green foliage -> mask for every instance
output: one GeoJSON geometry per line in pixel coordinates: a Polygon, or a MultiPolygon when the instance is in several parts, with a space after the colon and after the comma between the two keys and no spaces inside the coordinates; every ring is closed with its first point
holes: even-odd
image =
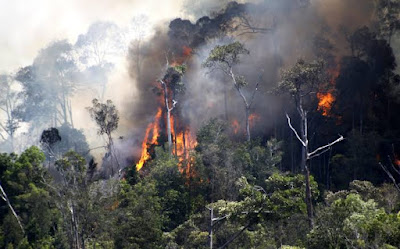
{"type": "Polygon", "coordinates": [[[0,246],[11,248],[54,248],[55,244],[59,243],[62,238],[57,238],[55,229],[59,226],[58,221],[60,214],[52,203],[52,197],[43,180],[50,178],[42,164],[45,159],[44,154],[36,147],[31,147],[24,152],[19,156],[12,154],[0,154],[0,180],[4,189],[7,194],[9,199],[17,214],[20,218],[26,234],[22,233],[15,218],[5,203],[1,203],[0,208],[2,211],[0,217],[1,224],[0,235],[0,246]]]}
{"type": "Polygon", "coordinates": [[[114,237],[113,235],[115,248],[162,248],[160,247],[162,236],[162,221],[160,199],[157,195],[156,185],[152,182],[140,182],[133,187],[127,186],[122,186],[122,191],[120,194],[120,202],[114,226],[115,226],[114,237]]]}
{"type": "MultiPolygon", "coordinates": [[[[73,150],[85,157],[86,160],[88,160],[90,156],[89,151],[89,146],[84,135],[82,130],[78,130],[71,127],[68,123],[64,123],[63,125],[57,128],[50,128],[52,129],[56,129],[58,132],[59,139],[53,141],[46,141],[46,139],[52,138],[48,136],[44,137],[45,141],[41,141],[42,143],[42,149],[44,150],[47,160],[55,157],[59,158],[66,153],[71,150],[73,150]]],[[[42,134],[42,139],[45,132],[45,130],[42,134]]]]}
{"type": "Polygon", "coordinates": [[[351,247],[360,248],[367,248],[367,246],[372,246],[375,248],[383,248],[391,245],[394,246],[399,246],[400,225],[400,221],[396,215],[392,214],[387,214],[382,208],[378,208],[377,203],[371,199],[367,201],[362,200],[361,195],[350,193],[335,200],[326,207],[321,207],[318,211],[318,216],[316,226],[308,236],[309,244],[310,248],[347,248],[351,247]]]}
{"type": "Polygon", "coordinates": [[[224,65],[225,66],[231,67],[239,63],[240,61],[240,55],[247,54],[251,53],[246,49],[242,43],[238,42],[234,42],[227,45],[218,45],[213,49],[211,51],[208,58],[206,60],[203,64],[204,67],[211,68],[215,66],[220,63],[224,65]]]}
{"type": "Polygon", "coordinates": [[[303,59],[299,59],[294,66],[281,72],[281,80],[278,84],[278,88],[275,90],[280,94],[284,93],[288,93],[298,101],[300,97],[304,97],[312,93],[316,94],[315,93],[320,90],[321,86],[326,83],[324,63],[323,61],[317,61],[307,62],[303,59]]]}
{"type": "Polygon", "coordinates": [[[156,157],[149,166],[151,169],[150,173],[147,178],[155,183],[158,196],[160,200],[161,209],[163,214],[163,231],[170,231],[186,220],[188,216],[190,206],[188,193],[185,187],[185,179],[183,174],[178,169],[178,161],[175,157],[171,157],[167,151],[165,151],[160,147],[155,147],[156,157]]]}
{"type": "Polygon", "coordinates": [[[119,115],[117,110],[115,106],[111,100],[107,100],[105,104],[100,102],[96,99],[93,99],[92,102],[93,106],[87,108],[91,116],[95,121],[99,128],[98,132],[100,135],[105,134],[109,136],[110,136],[112,131],[116,130],[118,127],[119,115]]]}

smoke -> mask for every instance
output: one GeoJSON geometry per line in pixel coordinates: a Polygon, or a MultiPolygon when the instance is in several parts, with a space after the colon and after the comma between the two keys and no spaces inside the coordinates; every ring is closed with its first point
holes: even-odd
{"type": "MultiPolygon", "coordinates": [[[[270,133],[285,105],[276,98],[266,94],[279,80],[279,71],[283,68],[288,67],[300,57],[312,59],[322,55],[327,57],[330,52],[335,58],[350,52],[346,36],[362,26],[372,26],[375,17],[373,0],[269,0],[247,1],[243,0],[236,2],[203,0],[164,1],[161,6],[156,7],[160,2],[143,3],[123,1],[116,5],[108,1],[100,4],[91,0],[82,5],[77,18],[72,24],[73,30],[66,33],[75,49],[79,45],[74,40],[82,41],[83,36],[88,34],[89,22],[101,20],[117,20],[108,24],[122,30],[121,38],[130,49],[120,52],[116,61],[112,61],[112,68],[106,70],[105,63],[98,67],[86,65],[85,74],[80,76],[79,82],[85,82],[84,87],[80,86],[71,98],[74,124],[76,128],[84,130],[92,148],[103,144],[96,133],[96,125],[90,118],[85,108],[91,105],[91,101],[94,97],[113,100],[120,112],[120,125],[115,137],[122,137],[115,142],[121,158],[138,156],[145,129],[152,120],[160,104],[159,85],[158,80],[164,76],[167,62],[187,65],[187,71],[183,78],[186,90],[179,96],[175,113],[186,126],[194,133],[211,118],[218,117],[225,119],[230,123],[236,119],[240,125],[241,133],[244,137],[244,106],[228,77],[219,72],[211,72],[201,66],[212,48],[238,40],[250,51],[250,55],[241,57],[242,63],[235,68],[237,73],[245,76],[249,84],[243,89],[246,96],[250,97],[257,82],[261,80],[251,112],[259,115],[252,130],[254,135],[266,135],[270,133]],[[135,23],[136,27],[147,26],[153,29],[145,35],[137,37],[129,36],[129,24],[133,11],[148,13],[148,24],[135,23]],[[81,13],[92,13],[83,22],[81,13]],[[324,43],[317,46],[315,42],[317,38],[324,43]],[[332,52],[328,49],[330,44],[333,48],[332,52]],[[193,52],[189,55],[188,48],[193,52]],[[111,13],[105,15],[105,10],[111,13]]],[[[49,20],[47,25],[33,25],[34,31],[40,26],[46,30],[52,28],[49,20]]],[[[38,50],[36,43],[44,44],[44,39],[38,39],[30,49],[38,50]]],[[[74,3],[66,8],[69,14],[77,3],[74,3]]],[[[72,20],[71,13],[62,23],[72,20]]],[[[59,27],[57,37],[65,30],[59,27]]],[[[136,28],[135,32],[144,33],[136,28]]],[[[21,63],[27,64],[25,59],[21,63]]]]}
{"type": "MultiPolygon", "coordinates": [[[[244,130],[244,107],[242,102],[229,79],[220,73],[207,71],[202,65],[213,47],[237,40],[241,41],[250,52],[250,56],[243,56],[241,64],[236,67],[238,73],[244,75],[250,84],[243,89],[246,96],[250,97],[258,80],[262,79],[251,112],[256,113],[258,118],[252,132],[259,135],[269,134],[284,106],[277,99],[266,94],[268,90],[274,87],[279,80],[279,72],[282,68],[291,66],[298,58],[314,59],[324,54],[324,46],[332,46],[333,57],[340,56],[350,51],[345,37],[359,27],[371,25],[374,20],[374,0],[314,0],[254,1],[247,3],[220,1],[187,1],[183,5],[189,19],[174,18],[168,25],[160,24],[152,38],[141,47],[142,60],[138,71],[137,52],[131,49],[129,55],[129,70],[136,92],[134,98],[126,103],[125,110],[129,111],[129,121],[134,124],[135,130],[131,135],[140,139],[147,124],[151,122],[160,104],[158,97],[153,90],[158,86],[157,79],[161,78],[165,72],[166,60],[187,64],[187,71],[183,79],[187,91],[179,99],[178,116],[188,124],[193,132],[212,117],[228,118],[228,123],[237,119],[244,130]],[[194,50],[191,56],[183,59],[183,51],[186,46],[194,50]],[[316,45],[317,38],[328,43],[316,45]],[[200,17],[199,13],[208,15],[200,17]]],[[[140,143],[132,143],[134,147],[140,143]]]]}

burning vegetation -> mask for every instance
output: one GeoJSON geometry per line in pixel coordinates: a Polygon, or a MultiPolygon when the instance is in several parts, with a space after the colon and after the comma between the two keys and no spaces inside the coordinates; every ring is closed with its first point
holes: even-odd
{"type": "MultiPolygon", "coordinates": [[[[97,23],[73,45],[66,41],[58,41],[41,50],[31,65],[22,68],[14,75],[0,75],[0,119],[0,139],[5,140],[1,148],[17,148],[20,128],[26,126],[30,134],[42,133],[39,144],[44,153],[34,146],[20,155],[0,153],[0,183],[1,209],[0,220],[0,248],[71,248],[76,249],[101,247],[114,248],[284,248],[283,244],[303,248],[363,248],[367,245],[377,248],[400,247],[400,222],[398,215],[400,204],[400,114],[400,78],[396,61],[400,30],[399,15],[400,5],[397,0],[279,0],[239,2],[183,0],[193,8],[186,16],[157,24],[152,35],[133,38],[123,49],[123,60],[129,63],[127,80],[116,76],[119,66],[106,59],[117,51],[98,51],[108,45],[119,46],[127,28],[116,34],[117,24],[97,23]],[[88,82],[87,88],[96,87],[96,97],[88,111],[99,132],[92,141],[103,135],[106,142],[97,146],[87,143],[72,110],[77,99],[87,98],[92,92],[80,90],[88,82]],[[210,14],[192,21],[201,11],[210,14]],[[118,101],[104,100],[105,96],[113,96],[118,101]]],[[[143,24],[134,28],[139,34],[143,24]]]]}

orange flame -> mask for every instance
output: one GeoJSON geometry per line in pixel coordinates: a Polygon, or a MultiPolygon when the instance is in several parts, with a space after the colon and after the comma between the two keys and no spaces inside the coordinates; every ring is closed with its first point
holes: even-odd
{"type": "Polygon", "coordinates": [[[144,139],[142,143],[142,149],[141,156],[139,161],[136,165],[136,169],[139,171],[143,166],[145,162],[152,158],[151,157],[149,151],[148,151],[151,144],[158,144],[157,140],[159,136],[159,121],[161,117],[162,113],[162,109],[160,108],[159,107],[156,115],[154,121],[147,126],[144,139]],[[150,141],[147,140],[149,140],[149,136],[151,131],[152,131],[152,136],[150,141]]]}
{"type": "Polygon", "coordinates": [[[321,111],[323,116],[330,116],[330,111],[332,107],[333,102],[335,101],[335,97],[333,94],[333,89],[336,83],[336,81],[340,74],[340,64],[336,64],[338,65],[333,69],[328,70],[329,73],[331,77],[330,80],[330,84],[332,88],[332,89],[325,93],[320,92],[316,94],[319,101],[318,106],[318,110],[321,111]]]}
{"type": "Polygon", "coordinates": [[[184,57],[186,57],[190,56],[192,52],[192,48],[185,46],[184,45],[182,49],[184,57]]]}
{"type": "Polygon", "coordinates": [[[395,153],[394,158],[394,164],[399,167],[400,167],[400,159],[399,158],[395,153]]]}
{"type": "Polygon", "coordinates": [[[253,113],[249,115],[249,121],[250,127],[254,127],[256,121],[257,122],[260,118],[261,117],[257,114],[253,113]]]}
{"type": "Polygon", "coordinates": [[[240,127],[239,122],[237,120],[233,120],[232,122],[232,126],[234,134],[238,134],[240,127]]]}
{"type": "Polygon", "coordinates": [[[333,95],[329,92],[325,94],[323,93],[317,93],[317,96],[319,100],[318,106],[318,110],[322,111],[322,115],[325,116],[329,116],[329,113],[331,109],[333,103],[335,99],[333,95]]]}

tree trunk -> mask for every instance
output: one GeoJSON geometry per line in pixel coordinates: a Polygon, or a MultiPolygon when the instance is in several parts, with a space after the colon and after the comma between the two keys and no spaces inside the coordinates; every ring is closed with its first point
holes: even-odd
{"type": "Polygon", "coordinates": [[[301,171],[304,172],[306,184],[305,195],[305,202],[307,206],[307,214],[310,228],[312,229],[314,224],[313,223],[313,211],[311,194],[310,181],[310,172],[309,168],[307,164],[308,158],[308,129],[307,112],[303,111],[303,109],[301,105],[300,106],[300,110],[301,122],[300,126],[301,132],[301,139],[305,142],[305,146],[302,146],[301,165],[301,171]]]}
{"type": "Polygon", "coordinates": [[[246,128],[247,140],[249,143],[251,139],[250,128],[250,119],[249,121],[250,115],[250,108],[248,107],[247,106],[245,111],[246,119],[246,128]]]}
{"type": "Polygon", "coordinates": [[[212,249],[213,249],[213,218],[214,220],[213,212],[213,208],[211,208],[210,211],[210,219],[209,234],[209,248],[212,249]]]}
{"type": "Polygon", "coordinates": [[[227,84],[224,84],[224,102],[225,114],[225,118],[227,122],[229,121],[228,110],[228,98],[227,94],[228,90],[227,84]]]}
{"type": "Polygon", "coordinates": [[[167,114],[167,130],[168,142],[168,146],[169,154],[172,155],[172,141],[171,126],[170,117],[171,113],[170,113],[171,111],[169,107],[168,100],[168,96],[167,87],[165,83],[163,81],[162,84],[164,89],[164,93],[165,107],[167,114]]]}
{"type": "Polygon", "coordinates": [[[310,171],[308,165],[306,165],[305,168],[305,172],[306,190],[306,200],[308,220],[310,228],[311,230],[314,226],[313,211],[312,197],[311,193],[310,178],[310,171]]]}

